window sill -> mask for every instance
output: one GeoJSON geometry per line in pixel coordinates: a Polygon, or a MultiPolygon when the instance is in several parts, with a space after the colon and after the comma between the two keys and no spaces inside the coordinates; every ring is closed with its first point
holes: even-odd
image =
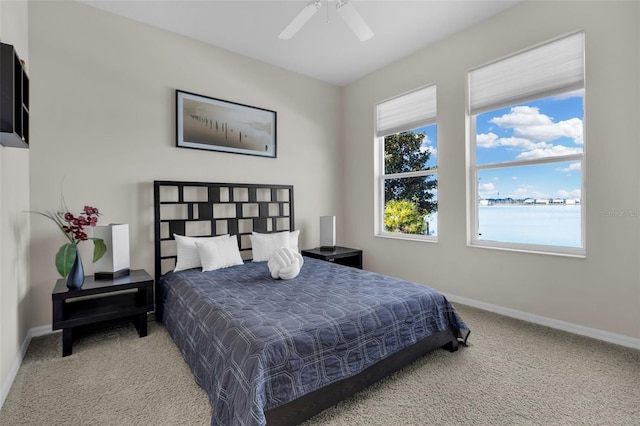
{"type": "Polygon", "coordinates": [[[382,233],[377,233],[373,236],[378,237],[392,239],[405,240],[422,242],[433,243],[437,243],[438,241],[437,236],[427,236],[407,234],[391,233],[384,232],[382,233]]]}
{"type": "Polygon", "coordinates": [[[586,253],[585,249],[554,246],[531,245],[523,244],[517,244],[501,243],[486,241],[481,242],[476,241],[467,244],[467,246],[473,248],[488,249],[523,253],[548,255],[583,259],[586,258],[586,253]]]}

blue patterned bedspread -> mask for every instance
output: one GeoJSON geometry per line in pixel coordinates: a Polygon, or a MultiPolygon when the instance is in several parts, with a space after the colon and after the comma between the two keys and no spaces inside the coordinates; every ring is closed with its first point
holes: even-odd
{"type": "Polygon", "coordinates": [[[266,425],[264,412],[295,399],[330,383],[353,375],[382,359],[438,331],[452,328],[464,339],[469,331],[444,296],[429,287],[357,269],[305,257],[305,262],[300,274],[292,280],[275,280],[271,278],[266,262],[246,264],[210,272],[202,272],[198,269],[166,274],[161,280],[164,309],[163,322],[194,373],[197,383],[207,391],[212,407],[211,425],[266,425]]]}

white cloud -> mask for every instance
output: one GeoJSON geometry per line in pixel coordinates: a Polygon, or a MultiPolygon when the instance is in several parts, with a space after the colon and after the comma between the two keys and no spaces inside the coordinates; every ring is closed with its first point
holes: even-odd
{"type": "Polygon", "coordinates": [[[565,198],[563,199],[572,198],[581,198],[581,190],[579,189],[575,189],[570,191],[564,190],[560,189],[562,190],[558,190],[557,194],[559,198],[565,198]]]}
{"type": "Polygon", "coordinates": [[[524,139],[533,142],[552,141],[564,137],[570,138],[577,144],[583,144],[583,123],[581,119],[577,118],[556,122],[550,117],[545,114],[540,113],[539,108],[527,106],[517,106],[511,108],[510,112],[499,117],[492,118],[490,122],[498,125],[499,127],[507,129],[513,129],[513,134],[516,139],[524,139]]]}
{"type": "Polygon", "coordinates": [[[491,198],[495,197],[497,193],[496,188],[493,183],[483,183],[485,184],[480,184],[478,189],[478,193],[481,198],[491,198]]]}
{"type": "Polygon", "coordinates": [[[495,142],[500,146],[505,146],[523,149],[547,148],[552,146],[544,142],[534,142],[531,140],[526,138],[512,137],[507,138],[501,138],[495,142]]]}
{"type": "Polygon", "coordinates": [[[548,194],[533,190],[533,187],[529,185],[524,185],[517,188],[513,193],[508,196],[515,199],[534,198],[548,198],[548,194]]]}
{"type": "Polygon", "coordinates": [[[514,198],[525,198],[530,197],[531,192],[526,188],[522,187],[518,187],[513,193],[512,196],[514,198]]]}
{"type": "Polygon", "coordinates": [[[433,142],[426,134],[422,141],[420,148],[419,148],[421,152],[429,152],[432,158],[436,156],[437,156],[437,147],[433,146],[433,142]]]}
{"type": "Polygon", "coordinates": [[[536,141],[549,141],[565,137],[573,139],[574,143],[581,145],[583,144],[583,129],[582,120],[577,118],[571,118],[571,119],[545,125],[540,125],[522,126],[514,128],[514,135],[518,137],[524,138],[536,141]]]}
{"type": "Polygon", "coordinates": [[[553,147],[545,142],[534,142],[528,139],[515,137],[499,138],[495,133],[489,133],[487,134],[478,134],[476,137],[476,142],[478,147],[486,148],[507,147],[517,148],[523,150],[539,149],[553,147]]]}
{"type": "Polygon", "coordinates": [[[420,149],[421,152],[429,152],[431,157],[432,158],[436,156],[437,156],[437,148],[432,146],[421,146],[420,149]]]}
{"type": "Polygon", "coordinates": [[[495,189],[495,185],[492,183],[486,183],[479,185],[479,190],[484,191],[494,191],[495,189]]]}
{"type": "Polygon", "coordinates": [[[497,135],[491,132],[487,134],[477,134],[476,137],[476,143],[478,147],[489,148],[496,146],[495,144],[498,139],[497,135]]]}
{"type": "Polygon", "coordinates": [[[576,154],[582,152],[582,148],[570,148],[560,145],[555,145],[549,148],[538,148],[520,153],[516,158],[519,159],[528,159],[545,158],[557,156],[576,154]]]}
{"type": "Polygon", "coordinates": [[[516,128],[530,126],[548,125],[553,123],[550,117],[549,117],[544,114],[540,114],[539,109],[540,108],[527,106],[515,106],[517,107],[512,107],[510,113],[504,115],[500,117],[495,117],[490,120],[490,122],[496,124],[502,128],[516,128]]]}
{"type": "Polygon", "coordinates": [[[568,173],[581,170],[581,162],[574,162],[576,163],[571,163],[568,167],[560,168],[556,169],[559,171],[568,173]]]}

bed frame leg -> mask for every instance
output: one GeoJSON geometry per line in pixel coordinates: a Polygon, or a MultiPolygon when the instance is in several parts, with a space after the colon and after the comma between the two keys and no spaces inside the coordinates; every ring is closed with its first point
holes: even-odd
{"type": "Polygon", "coordinates": [[[456,337],[442,347],[450,352],[456,352],[458,349],[458,341],[456,337]]]}

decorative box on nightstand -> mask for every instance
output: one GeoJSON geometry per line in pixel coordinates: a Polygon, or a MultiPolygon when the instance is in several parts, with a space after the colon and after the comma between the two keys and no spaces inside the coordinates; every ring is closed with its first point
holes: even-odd
{"type": "Polygon", "coordinates": [[[353,267],[360,269],[362,269],[362,264],[363,254],[362,250],[358,249],[337,246],[331,250],[326,249],[316,248],[312,249],[302,250],[301,255],[305,256],[353,267]]]}

